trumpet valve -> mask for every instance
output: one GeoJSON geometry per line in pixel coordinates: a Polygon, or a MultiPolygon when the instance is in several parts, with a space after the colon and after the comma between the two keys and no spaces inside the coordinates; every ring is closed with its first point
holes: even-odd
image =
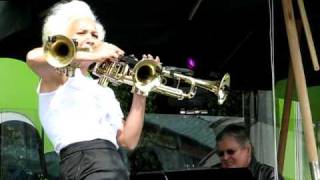
{"type": "Polygon", "coordinates": [[[104,87],[107,87],[109,82],[108,79],[108,77],[103,75],[101,76],[100,77],[98,81],[98,84],[104,87]]]}
{"type": "Polygon", "coordinates": [[[65,67],[66,71],[65,73],[67,77],[74,77],[75,75],[75,67],[69,65],[65,67]]]}

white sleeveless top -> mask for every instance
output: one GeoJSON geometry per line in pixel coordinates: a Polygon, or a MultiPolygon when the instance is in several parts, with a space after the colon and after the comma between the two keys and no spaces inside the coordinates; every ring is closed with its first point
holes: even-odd
{"type": "Polygon", "coordinates": [[[52,92],[40,93],[39,88],[38,87],[39,99],[39,112],[42,125],[49,138],[53,144],[56,152],[59,153],[62,148],[72,143],[91,140],[98,138],[108,140],[115,144],[118,148],[117,139],[116,141],[117,130],[122,127],[123,113],[112,89],[100,86],[96,81],[84,76],[79,69],[77,69],[74,77],[69,78],[65,84],[61,86],[56,90],[52,92]]]}

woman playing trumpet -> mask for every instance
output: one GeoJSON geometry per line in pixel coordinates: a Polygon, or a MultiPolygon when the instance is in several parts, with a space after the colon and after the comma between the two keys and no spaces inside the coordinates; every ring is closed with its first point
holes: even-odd
{"type": "MultiPolygon", "coordinates": [[[[97,19],[86,2],[75,0],[70,2],[58,3],[52,7],[49,14],[46,18],[43,27],[43,44],[47,41],[48,37],[56,35],[63,35],[77,42],[77,48],[84,49],[89,49],[89,51],[77,51],[74,56],[72,63],[78,65],[74,77],[69,77],[59,72],[47,62],[43,46],[30,50],[27,55],[27,63],[30,67],[41,79],[39,83],[39,112],[42,125],[46,133],[53,144],[55,151],[60,155],[60,179],[128,179],[128,173],[116,149],[120,146],[130,149],[134,149],[138,143],[142,131],[145,109],[146,97],[135,94],[133,96],[131,109],[127,117],[123,120],[123,113],[113,91],[109,87],[104,88],[88,76],[88,67],[93,63],[107,61],[117,61],[118,58],[124,55],[124,51],[112,44],[103,41],[105,33],[103,27],[97,20],[97,19]]],[[[144,58],[153,59],[151,55],[142,57],[144,58]]],[[[160,61],[156,57],[155,60],[160,61]]]]}

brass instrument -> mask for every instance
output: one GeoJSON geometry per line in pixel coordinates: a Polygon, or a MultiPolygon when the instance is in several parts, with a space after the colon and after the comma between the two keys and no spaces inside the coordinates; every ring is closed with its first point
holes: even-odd
{"type": "Polygon", "coordinates": [[[224,75],[221,81],[211,81],[198,79],[176,72],[169,71],[167,67],[162,67],[160,63],[150,59],[143,59],[135,62],[133,69],[125,62],[121,61],[115,62],[105,62],[97,64],[95,66],[92,73],[100,78],[99,79],[98,83],[103,86],[107,86],[110,81],[113,85],[126,84],[132,86],[132,92],[134,92],[146,96],[151,92],[159,93],[167,96],[174,97],[180,100],[187,98],[189,99],[195,96],[197,87],[202,88],[214,93],[218,98],[218,104],[223,104],[227,97],[229,91],[230,81],[230,77],[228,73],[224,75]],[[182,81],[190,85],[189,91],[185,92],[177,87],[173,87],[166,85],[167,78],[171,78],[178,81],[178,87],[181,81],[182,81]]]}
{"type": "Polygon", "coordinates": [[[74,76],[74,72],[76,67],[71,65],[71,63],[74,58],[75,54],[77,50],[75,42],[67,37],[62,35],[56,35],[54,36],[50,36],[49,35],[48,40],[44,45],[44,54],[47,61],[50,65],[56,68],[60,72],[65,74],[70,77],[74,76]]]}

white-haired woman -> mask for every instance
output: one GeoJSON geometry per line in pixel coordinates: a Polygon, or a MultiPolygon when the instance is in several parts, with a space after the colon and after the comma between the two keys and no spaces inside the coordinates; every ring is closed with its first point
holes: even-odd
{"type": "MultiPolygon", "coordinates": [[[[85,48],[91,51],[77,51],[73,63],[78,64],[80,68],[76,70],[74,77],[69,77],[61,73],[57,72],[55,68],[49,65],[45,58],[44,54],[43,47],[35,48],[28,52],[27,57],[27,63],[34,72],[39,75],[41,79],[39,85],[39,112],[42,125],[44,129],[54,146],[55,150],[60,156],[60,179],[128,179],[128,173],[117,151],[119,146],[131,149],[135,148],[138,143],[141,133],[143,125],[146,98],[137,94],[133,94],[132,105],[130,111],[124,122],[123,117],[123,113],[113,91],[109,88],[104,88],[99,85],[87,75],[89,65],[95,62],[109,61],[115,61],[120,57],[124,55],[124,51],[116,46],[103,41],[105,32],[102,26],[97,19],[88,5],[82,1],[74,0],[69,2],[62,2],[54,5],[45,20],[43,28],[43,44],[51,36],[60,34],[76,40],[78,48],[85,48]]],[[[146,57],[154,59],[150,54],[146,57]]]]}

